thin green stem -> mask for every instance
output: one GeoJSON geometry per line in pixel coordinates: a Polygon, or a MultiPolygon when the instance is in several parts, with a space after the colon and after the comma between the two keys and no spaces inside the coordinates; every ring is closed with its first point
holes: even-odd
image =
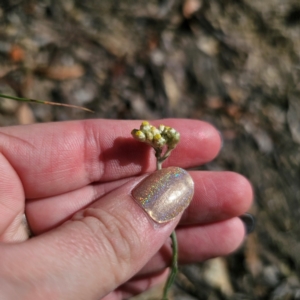
{"type": "Polygon", "coordinates": [[[162,163],[169,157],[171,153],[174,148],[168,148],[166,152],[165,152],[163,156],[162,153],[162,149],[160,148],[155,148],[155,155],[157,160],[156,163],[156,168],[157,170],[161,170],[162,168],[162,163]]]}
{"type": "Polygon", "coordinates": [[[172,263],[170,273],[168,277],[167,281],[164,287],[162,300],[168,300],[168,295],[167,297],[168,292],[175,280],[178,270],[178,246],[175,229],[171,234],[172,246],[172,263]]]}
{"type": "Polygon", "coordinates": [[[156,168],[157,170],[161,170],[162,168],[162,163],[163,161],[161,156],[162,152],[162,149],[160,148],[154,148],[155,150],[156,164],[156,168]]]}
{"type": "MultiPolygon", "coordinates": [[[[172,246],[172,262],[170,272],[163,291],[163,296],[162,300],[168,300],[168,292],[173,284],[176,277],[176,275],[178,271],[178,247],[175,229],[171,234],[172,246]]],[[[157,170],[161,170],[163,161],[167,159],[170,155],[170,154],[173,149],[167,149],[167,150],[163,156],[162,153],[162,149],[158,147],[155,151],[157,170]]]]}
{"type": "Polygon", "coordinates": [[[13,100],[17,101],[22,102],[36,103],[49,105],[56,106],[61,106],[66,107],[79,109],[84,110],[89,112],[93,112],[93,111],[84,107],[68,104],[59,103],[55,102],[39,100],[29,98],[25,98],[12,96],[1,94],[0,93],[0,98],[10,99],[13,100]]]}
{"type": "Polygon", "coordinates": [[[157,170],[161,170],[162,168],[162,161],[157,160],[156,170],[157,168],[157,170]]]}
{"type": "Polygon", "coordinates": [[[169,157],[171,153],[174,148],[172,148],[170,149],[169,147],[163,156],[164,160],[168,158],[169,157]]]}

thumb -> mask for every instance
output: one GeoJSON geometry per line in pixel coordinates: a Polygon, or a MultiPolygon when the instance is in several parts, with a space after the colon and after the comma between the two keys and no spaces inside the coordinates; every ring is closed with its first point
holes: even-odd
{"type": "Polygon", "coordinates": [[[175,167],[170,167],[133,180],[129,182],[105,196],[87,208],[75,214],[72,219],[61,226],[51,231],[20,244],[8,245],[1,245],[0,253],[5,266],[0,270],[0,274],[6,283],[3,290],[14,295],[15,299],[22,294],[22,299],[98,299],[109,293],[135,275],[160,248],[177,224],[181,213],[189,204],[193,196],[194,184],[189,174],[182,169],[175,167]]]}

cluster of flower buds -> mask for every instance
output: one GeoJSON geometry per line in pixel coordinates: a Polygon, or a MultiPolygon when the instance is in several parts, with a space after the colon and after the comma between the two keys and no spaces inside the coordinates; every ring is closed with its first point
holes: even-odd
{"type": "Polygon", "coordinates": [[[133,129],[131,133],[134,138],[139,141],[148,143],[149,144],[154,148],[161,148],[166,145],[170,150],[175,148],[178,143],[180,138],[180,134],[173,128],[169,127],[170,126],[161,125],[157,128],[154,126],[150,125],[148,121],[143,121],[140,127],[140,129],[133,129]]]}

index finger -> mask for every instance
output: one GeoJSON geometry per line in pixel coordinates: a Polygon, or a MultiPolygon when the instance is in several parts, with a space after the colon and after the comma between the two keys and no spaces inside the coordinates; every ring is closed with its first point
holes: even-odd
{"type": "MultiPolygon", "coordinates": [[[[115,180],[141,174],[155,169],[155,159],[152,147],[136,141],[131,136],[131,129],[139,127],[141,121],[101,120],[85,120],[66,122],[28,125],[0,128],[0,150],[16,171],[24,187],[26,198],[50,197],[77,189],[94,182],[115,180]]],[[[221,143],[220,135],[216,129],[208,123],[196,120],[176,119],[167,119],[151,122],[157,126],[162,123],[175,128],[181,135],[181,141],[163,166],[179,166],[183,168],[190,168],[207,162],[213,159],[219,151],[221,143]]]]}

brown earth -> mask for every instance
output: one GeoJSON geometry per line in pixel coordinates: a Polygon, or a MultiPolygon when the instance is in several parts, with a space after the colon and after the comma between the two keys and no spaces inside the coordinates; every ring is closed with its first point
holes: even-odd
{"type": "MultiPolygon", "coordinates": [[[[10,100],[0,100],[0,126],[88,118],[149,119],[170,117],[202,119],[211,122],[220,130],[224,138],[224,146],[219,157],[213,162],[200,167],[206,170],[231,170],[244,174],[252,182],[255,192],[255,203],[252,210],[258,220],[255,232],[249,236],[241,250],[225,259],[218,259],[182,268],[173,291],[172,299],[300,299],[300,242],[299,209],[300,147],[300,4],[298,0],[184,0],[125,0],[82,1],[76,0],[55,1],[19,0],[2,0],[0,11],[0,93],[86,106],[96,111],[93,115],[82,111],[44,105],[19,104],[10,100]]],[[[143,299],[155,299],[153,295],[143,299]]]]}

